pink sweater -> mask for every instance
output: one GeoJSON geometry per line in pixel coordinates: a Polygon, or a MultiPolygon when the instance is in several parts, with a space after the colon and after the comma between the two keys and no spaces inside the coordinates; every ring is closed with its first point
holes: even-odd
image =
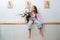
{"type": "Polygon", "coordinates": [[[31,16],[30,19],[32,20],[36,20],[37,19],[37,15],[33,13],[31,13],[30,16],[31,16]]]}
{"type": "Polygon", "coordinates": [[[30,15],[32,16],[28,19],[35,20],[37,20],[41,22],[42,24],[43,22],[43,20],[41,16],[37,13],[38,14],[31,13],[30,15]]]}

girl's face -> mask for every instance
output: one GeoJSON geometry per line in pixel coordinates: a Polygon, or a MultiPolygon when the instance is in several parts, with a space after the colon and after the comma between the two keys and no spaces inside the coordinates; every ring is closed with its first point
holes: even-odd
{"type": "Polygon", "coordinates": [[[31,8],[31,11],[34,11],[35,9],[33,5],[31,8]]]}
{"type": "Polygon", "coordinates": [[[31,12],[37,13],[37,10],[36,6],[32,6],[31,8],[31,12]]]}

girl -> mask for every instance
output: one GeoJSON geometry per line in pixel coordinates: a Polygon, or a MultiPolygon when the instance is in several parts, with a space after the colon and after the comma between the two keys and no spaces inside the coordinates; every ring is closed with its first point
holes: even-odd
{"type": "Polygon", "coordinates": [[[43,27],[42,28],[43,21],[39,18],[42,18],[38,16],[40,16],[38,13],[37,9],[35,5],[33,5],[32,8],[30,15],[29,22],[28,22],[29,34],[29,38],[31,38],[31,34],[32,24],[35,23],[36,23],[36,25],[39,30],[42,37],[44,36],[42,31],[43,27]]]}

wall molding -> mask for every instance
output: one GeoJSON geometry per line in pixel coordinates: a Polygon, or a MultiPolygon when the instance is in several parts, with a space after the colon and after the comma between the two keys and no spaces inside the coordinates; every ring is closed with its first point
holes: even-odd
{"type": "MultiPolygon", "coordinates": [[[[7,24],[11,25],[22,24],[28,24],[25,22],[0,22],[0,25],[4,25],[2,24],[6,25],[4,24],[9,25],[7,24]]],[[[60,22],[44,22],[45,25],[50,24],[56,24],[60,25],[60,22]]]]}

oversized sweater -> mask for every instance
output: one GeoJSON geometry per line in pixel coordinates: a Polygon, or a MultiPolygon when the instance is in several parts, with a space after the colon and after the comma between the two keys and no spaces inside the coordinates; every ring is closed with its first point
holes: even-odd
{"type": "Polygon", "coordinates": [[[42,23],[43,23],[43,20],[39,13],[34,14],[34,12],[33,12],[29,15],[32,16],[28,19],[31,20],[37,20],[42,23]]]}

